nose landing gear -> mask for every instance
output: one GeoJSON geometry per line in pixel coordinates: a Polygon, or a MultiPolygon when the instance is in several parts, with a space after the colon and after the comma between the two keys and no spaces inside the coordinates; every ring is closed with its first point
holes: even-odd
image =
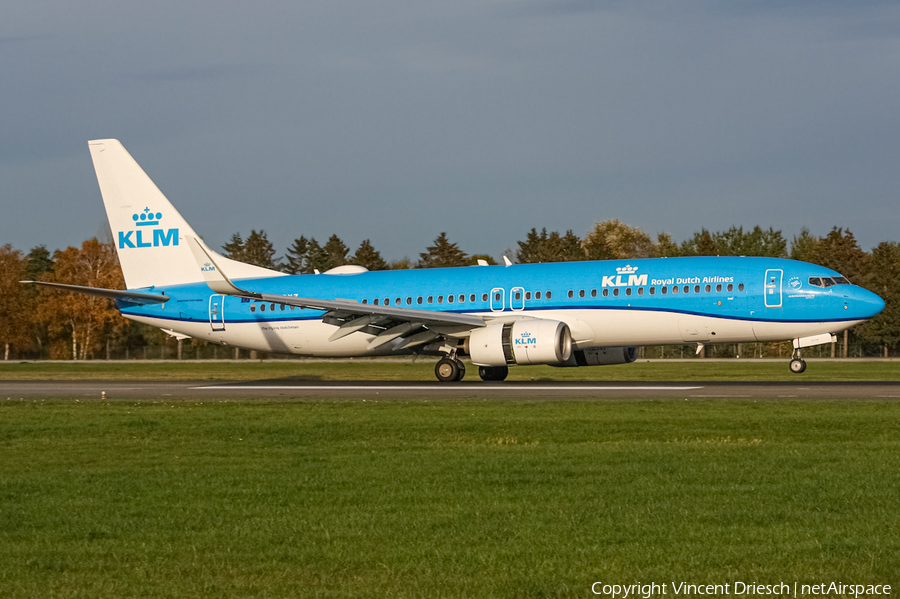
{"type": "Polygon", "coordinates": [[[803,373],[806,369],[807,365],[805,361],[802,359],[800,349],[796,347],[792,355],[792,359],[790,363],[790,369],[792,373],[798,374],[803,373]]]}

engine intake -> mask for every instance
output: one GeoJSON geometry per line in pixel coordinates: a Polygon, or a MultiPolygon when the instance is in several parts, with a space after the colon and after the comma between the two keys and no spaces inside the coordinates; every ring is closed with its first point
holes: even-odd
{"type": "Polygon", "coordinates": [[[511,364],[555,364],[567,362],[572,356],[572,336],[568,326],[564,322],[542,319],[534,319],[525,321],[492,325],[475,330],[466,341],[465,349],[470,356],[474,364],[481,366],[505,366],[511,364]]]}

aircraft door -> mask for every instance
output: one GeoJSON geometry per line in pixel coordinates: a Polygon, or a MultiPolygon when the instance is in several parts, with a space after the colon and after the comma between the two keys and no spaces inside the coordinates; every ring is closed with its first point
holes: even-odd
{"type": "Polygon", "coordinates": [[[523,287],[513,287],[510,292],[510,307],[512,311],[523,311],[525,306],[525,292],[523,287]]]}
{"type": "Polygon", "coordinates": [[[783,271],[779,269],[768,269],[766,273],[764,288],[765,306],[768,308],[778,308],[782,307],[782,291],[783,271]]]}
{"type": "Polygon", "coordinates": [[[495,288],[491,290],[490,299],[490,307],[492,312],[503,312],[505,305],[505,290],[501,288],[495,288]]]}
{"type": "Polygon", "coordinates": [[[209,305],[209,318],[212,331],[225,331],[224,310],[224,305],[225,295],[215,294],[210,296],[209,305]]]}

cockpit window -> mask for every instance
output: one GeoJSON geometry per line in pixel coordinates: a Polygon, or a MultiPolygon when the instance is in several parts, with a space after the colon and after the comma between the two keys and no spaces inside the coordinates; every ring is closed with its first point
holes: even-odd
{"type": "Polygon", "coordinates": [[[848,285],[850,284],[849,280],[842,276],[835,277],[809,277],[809,284],[812,286],[826,288],[836,285],[848,285]]]}

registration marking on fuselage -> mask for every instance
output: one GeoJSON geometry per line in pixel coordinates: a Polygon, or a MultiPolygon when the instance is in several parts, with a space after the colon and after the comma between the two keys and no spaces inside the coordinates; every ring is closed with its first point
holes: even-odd
{"type": "Polygon", "coordinates": [[[406,391],[413,390],[430,391],[439,390],[472,392],[489,391],[562,391],[566,390],[577,391],[683,391],[703,389],[699,386],[570,386],[566,385],[556,386],[498,385],[458,386],[436,384],[432,385],[336,385],[219,385],[196,387],[191,388],[198,390],[287,390],[310,391],[335,390],[351,390],[370,391],[375,390],[406,391]]]}

